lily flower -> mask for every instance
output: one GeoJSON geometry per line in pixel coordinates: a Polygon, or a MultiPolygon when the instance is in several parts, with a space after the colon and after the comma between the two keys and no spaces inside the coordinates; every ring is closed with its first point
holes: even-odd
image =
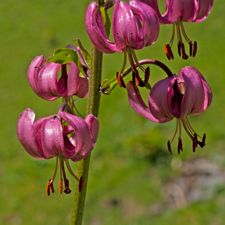
{"type": "MultiPolygon", "coordinates": [[[[27,76],[32,89],[38,96],[46,100],[52,101],[60,97],[68,98],[73,95],[77,95],[80,98],[85,98],[88,94],[88,79],[79,76],[80,72],[78,66],[74,63],[61,64],[50,62],[46,64],[47,59],[44,59],[43,55],[36,57],[31,63],[28,69],[27,76]],[[57,77],[61,67],[61,77],[58,79],[57,77]],[[69,72],[66,71],[69,66],[69,72]]],[[[76,48],[77,52],[81,54],[79,48],[76,48]]]]}
{"type": "Polygon", "coordinates": [[[180,70],[179,75],[176,74],[171,77],[168,77],[156,83],[153,87],[150,92],[147,107],[142,99],[139,91],[132,81],[126,84],[126,88],[128,92],[129,102],[133,109],[141,115],[150,120],[157,123],[163,123],[167,122],[171,120],[175,117],[177,120],[176,130],[174,135],[171,141],[168,141],[168,149],[172,155],[171,145],[177,133],[179,134],[178,141],[178,153],[183,149],[182,145],[181,132],[181,124],[183,125],[184,129],[189,136],[192,140],[193,144],[193,150],[194,152],[198,144],[202,148],[205,144],[205,140],[206,136],[204,133],[203,137],[199,136],[194,130],[191,125],[186,115],[192,114],[196,115],[201,113],[207,109],[211,103],[212,99],[212,93],[210,88],[202,74],[194,67],[188,66],[180,70]]]}
{"type": "Polygon", "coordinates": [[[166,0],[166,11],[164,15],[160,14],[158,6],[158,0],[140,0],[155,9],[160,20],[161,24],[173,24],[173,28],[172,37],[169,44],[165,45],[164,48],[166,55],[168,59],[174,59],[174,57],[171,49],[174,41],[175,31],[177,31],[178,47],[178,52],[180,57],[182,55],[183,60],[189,58],[185,51],[185,47],[183,41],[183,37],[189,45],[190,50],[189,55],[193,57],[196,55],[197,49],[197,41],[192,42],[188,37],[185,31],[184,27],[183,22],[194,22],[196,23],[204,21],[211,11],[213,4],[213,0],[166,0]]]}
{"type": "Polygon", "coordinates": [[[54,174],[47,184],[46,190],[48,195],[50,194],[50,190],[54,193],[53,182],[57,172],[58,164],[59,162],[60,172],[60,180],[59,184],[60,188],[60,193],[62,193],[62,182],[64,181],[65,188],[64,193],[68,194],[71,192],[69,188],[69,182],[66,176],[65,165],[70,173],[79,183],[82,187],[82,176],[80,179],[73,173],[68,160],[76,161],[80,161],[90,153],[96,144],[99,128],[99,122],[97,118],[90,114],[84,119],[70,113],[72,111],[65,102],[61,106],[57,115],[53,115],[35,120],[35,115],[34,111],[28,108],[20,116],[18,121],[17,130],[18,139],[29,154],[36,159],[49,159],[56,156],[56,166],[54,174]]]}
{"type": "Polygon", "coordinates": [[[116,1],[114,8],[112,22],[112,33],[114,42],[110,41],[106,31],[102,15],[96,3],[92,1],[87,8],[86,13],[85,19],[86,29],[90,39],[95,46],[101,51],[105,53],[113,53],[119,51],[124,52],[124,62],[120,74],[122,76],[127,60],[127,55],[136,79],[140,81],[141,80],[138,74],[138,72],[134,65],[134,61],[138,64],[140,69],[145,73],[145,69],[139,64],[136,56],[134,50],[141,49],[146,46],[150,46],[157,40],[159,33],[159,22],[158,17],[154,9],[139,1],[130,0],[129,4],[125,2],[121,1],[116,1]]]}

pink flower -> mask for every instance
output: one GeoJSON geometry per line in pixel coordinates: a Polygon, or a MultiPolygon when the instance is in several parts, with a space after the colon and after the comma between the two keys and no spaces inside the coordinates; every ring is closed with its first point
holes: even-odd
{"type": "MultiPolygon", "coordinates": [[[[89,154],[96,144],[99,127],[99,123],[97,118],[90,114],[84,119],[64,111],[70,111],[69,107],[65,102],[60,108],[58,114],[42,118],[35,120],[35,113],[31,109],[27,109],[20,115],[17,127],[17,134],[19,140],[27,152],[33,157],[39,159],[49,159],[56,156],[56,168],[53,176],[48,183],[47,188],[47,193],[49,196],[51,187],[53,188],[53,183],[56,174],[59,160],[61,175],[62,173],[65,185],[64,193],[70,193],[69,184],[65,174],[64,161],[70,173],[78,180],[79,180],[71,170],[68,159],[75,161],[79,161],[89,154]]],[[[62,184],[62,177],[59,178],[62,184]]],[[[59,189],[63,189],[61,185],[59,189]]]]}
{"type": "Polygon", "coordinates": [[[175,137],[178,130],[179,135],[178,140],[178,153],[183,150],[182,146],[181,135],[181,122],[185,130],[188,135],[189,135],[193,142],[193,152],[199,143],[202,148],[205,144],[205,133],[202,138],[197,134],[191,126],[188,120],[187,115],[192,114],[196,115],[201,113],[207,109],[211,103],[212,99],[212,93],[210,88],[206,81],[200,72],[196,68],[188,66],[180,70],[179,75],[173,75],[172,77],[168,77],[156,83],[151,90],[149,95],[148,104],[148,108],[143,101],[137,88],[133,83],[134,82],[129,82],[126,86],[128,93],[129,101],[133,109],[141,115],[150,120],[157,123],[162,123],[167,122],[173,119],[174,117],[177,118],[177,125],[176,130],[171,142],[168,142],[168,148],[172,154],[170,145],[175,137]],[[200,142],[198,139],[199,137],[201,140],[200,142]]]}
{"type": "MultiPolygon", "coordinates": [[[[91,2],[87,8],[86,12],[85,21],[86,29],[90,39],[95,46],[101,51],[105,53],[113,53],[119,51],[124,52],[124,63],[120,75],[122,75],[127,61],[127,55],[136,77],[139,81],[140,79],[138,73],[134,66],[134,61],[138,64],[134,49],[142,49],[143,47],[152,45],[157,39],[159,34],[159,23],[158,18],[156,12],[152,8],[141,2],[132,0],[128,3],[121,1],[117,1],[114,7],[112,22],[112,34],[114,39],[114,43],[110,41],[106,31],[103,19],[100,11],[95,2],[91,2]]],[[[144,72],[146,71],[142,68],[141,68],[144,72]]]]}
{"type": "Polygon", "coordinates": [[[160,20],[161,24],[173,24],[173,32],[172,37],[169,44],[165,45],[164,49],[168,59],[174,58],[171,48],[174,40],[175,30],[177,31],[178,47],[178,52],[181,57],[181,54],[183,59],[187,59],[188,57],[185,52],[185,48],[183,43],[182,36],[188,43],[190,47],[190,56],[195,56],[197,51],[197,42],[192,43],[192,42],[188,37],[184,29],[183,22],[194,22],[196,23],[204,21],[211,11],[213,4],[213,0],[166,0],[166,11],[164,15],[161,15],[159,11],[157,0],[140,0],[155,9],[160,20]]]}
{"type": "Polygon", "coordinates": [[[79,96],[77,97],[82,98],[87,97],[88,91],[88,79],[86,78],[79,77],[80,71],[78,67],[75,63],[68,63],[63,65],[56,63],[51,62],[45,65],[47,59],[44,59],[44,56],[37,56],[31,63],[28,69],[27,77],[30,84],[34,92],[40,97],[46,100],[52,101],[60,97],[68,98],[73,95],[79,96]],[[61,77],[58,79],[57,77],[61,67],[61,77]],[[66,71],[69,66],[69,72],[66,71]]]}

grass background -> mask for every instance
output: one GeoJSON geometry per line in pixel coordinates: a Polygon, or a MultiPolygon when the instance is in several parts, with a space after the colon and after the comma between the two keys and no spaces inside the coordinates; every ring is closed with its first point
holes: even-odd
{"type": "MultiPolygon", "coordinates": [[[[169,62],[163,53],[163,45],[170,41],[172,26],[162,26],[158,41],[154,45],[137,52],[138,59],[154,58],[166,63],[175,74],[183,67],[188,65],[195,66],[205,76],[213,91],[213,102],[209,109],[199,116],[189,116],[189,120],[199,134],[207,133],[206,146],[202,149],[198,148],[196,153],[191,152],[191,142],[183,131],[182,137],[185,151],[181,155],[177,155],[176,150],[171,157],[168,153],[166,143],[172,136],[175,129],[175,121],[164,124],[154,124],[134,112],[128,103],[126,91],[117,87],[110,96],[102,96],[99,117],[101,126],[98,143],[92,155],[86,205],[84,217],[84,224],[99,225],[103,224],[139,225],[152,224],[156,225],[185,224],[199,225],[203,224],[222,225],[225,219],[224,213],[225,197],[224,185],[214,189],[210,198],[189,203],[182,207],[167,207],[168,203],[163,193],[163,189],[168,182],[182,174],[182,170],[172,165],[183,164],[196,158],[204,158],[217,165],[223,170],[225,165],[224,149],[225,145],[224,127],[225,123],[224,105],[225,101],[225,77],[224,54],[225,26],[223,12],[225,5],[224,1],[216,0],[212,12],[204,22],[198,24],[190,23],[185,24],[186,31],[190,38],[198,42],[198,52],[195,58],[190,58],[185,61],[178,57],[174,47],[175,60],[169,62]],[[158,213],[152,213],[157,205],[160,209],[158,213]]],[[[31,224],[35,225],[44,224],[69,224],[73,199],[73,195],[63,195],[55,194],[47,197],[45,191],[46,182],[53,175],[55,160],[36,160],[28,155],[17,139],[16,131],[17,121],[20,113],[29,107],[35,111],[37,118],[43,117],[56,113],[62,100],[48,102],[37,97],[30,87],[26,75],[27,69],[32,59],[38,55],[48,56],[57,48],[72,44],[74,39],[79,38],[88,50],[92,47],[86,33],[84,23],[84,14],[89,1],[78,1],[40,0],[32,1],[24,0],[17,3],[12,0],[2,2],[0,10],[0,26],[1,30],[0,41],[0,71],[1,75],[0,90],[1,111],[0,132],[1,151],[0,162],[0,224],[31,224]]],[[[109,78],[121,69],[123,58],[122,53],[116,53],[112,55],[104,55],[103,79],[109,78]]],[[[154,82],[165,77],[165,73],[151,65],[151,81],[154,82]]],[[[85,115],[86,100],[79,100],[78,105],[81,112],[85,115]]],[[[70,178],[71,187],[75,187],[75,182],[70,178]]],[[[57,191],[57,184],[59,177],[57,177],[55,187],[57,191]]],[[[72,168],[76,169],[75,162],[72,168]]]]}

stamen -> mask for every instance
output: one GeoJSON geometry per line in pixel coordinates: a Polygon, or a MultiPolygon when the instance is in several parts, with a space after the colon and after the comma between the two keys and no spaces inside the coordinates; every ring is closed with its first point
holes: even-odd
{"type": "Polygon", "coordinates": [[[198,143],[202,149],[205,145],[206,136],[205,132],[202,139],[202,142],[198,142],[198,143]]]}
{"type": "Polygon", "coordinates": [[[145,85],[145,84],[141,79],[137,70],[135,70],[135,72],[134,70],[132,74],[135,79],[135,83],[137,86],[144,87],[145,85]]]}
{"type": "Polygon", "coordinates": [[[197,146],[198,142],[197,144],[197,134],[195,132],[193,140],[193,151],[194,153],[197,146]]]}
{"type": "Polygon", "coordinates": [[[79,182],[79,178],[74,174],[70,166],[68,159],[65,159],[65,161],[67,168],[72,176],[79,182]]]}
{"type": "Polygon", "coordinates": [[[81,192],[83,187],[83,176],[81,176],[79,182],[79,192],[81,192]]]}
{"type": "Polygon", "coordinates": [[[120,87],[124,87],[125,89],[126,86],[121,75],[121,73],[120,75],[117,71],[116,78],[118,83],[120,87]]]}
{"type": "Polygon", "coordinates": [[[193,50],[192,52],[193,49],[193,45],[192,42],[189,42],[189,46],[190,52],[189,51],[190,58],[192,55],[193,50]]]}
{"type": "Polygon", "coordinates": [[[145,70],[145,78],[144,82],[147,83],[148,83],[148,82],[150,75],[150,69],[148,66],[145,70]]]}
{"type": "Polygon", "coordinates": [[[121,71],[120,75],[121,74],[123,74],[124,69],[126,65],[127,59],[127,51],[128,50],[124,49],[124,60],[123,65],[121,71]]]}
{"type": "Polygon", "coordinates": [[[182,142],[181,138],[179,136],[178,141],[178,154],[180,154],[180,150],[183,151],[182,142]]]}
{"type": "Polygon", "coordinates": [[[169,140],[167,143],[167,145],[168,149],[171,155],[172,155],[171,144],[169,140]]]}
{"type": "Polygon", "coordinates": [[[69,188],[69,180],[67,179],[65,179],[65,189],[62,191],[66,194],[72,193],[71,192],[71,190],[69,188]]]}
{"type": "Polygon", "coordinates": [[[50,184],[51,179],[47,182],[46,191],[46,192],[49,197],[50,193],[50,188],[51,182],[50,184]]]}
{"type": "Polygon", "coordinates": [[[193,52],[193,56],[194,58],[197,52],[197,43],[198,42],[194,41],[194,48],[193,52]]]}
{"type": "Polygon", "coordinates": [[[137,66],[144,72],[145,72],[145,68],[140,64],[136,56],[134,49],[129,49],[132,51],[132,55],[137,66]]]}
{"type": "Polygon", "coordinates": [[[174,59],[174,56],[172,52],[171,48],[169,44],[165,45],[164,46],[164,50],[166,55],[169,60],[172,59],[174,59]]]}
{"type": "Polygon", "coordinates": [[[182,52],[182,59],[188,59],[188,55],[186,55],[185,48],[184,44],[182,42],[180,45],[182,52]]]}
{"type": "Polygon", "coordinates": [[[59,193],[62,194],[63,184],[63,179],[60,179],[59,182],[59,193]]]}
{"type": "Polygon", "coordinates": [[[178,53],[180,57],[181,55],[181,45],[180,47],[181,42],[179,40],[178,45],[178,53]]]}
{"type": "Polygon", "coordinates": [[[56,192],[54,190],[53,184],[53,180],[51,180],[50,183],[50,189],[52,193],[56,192]]]}

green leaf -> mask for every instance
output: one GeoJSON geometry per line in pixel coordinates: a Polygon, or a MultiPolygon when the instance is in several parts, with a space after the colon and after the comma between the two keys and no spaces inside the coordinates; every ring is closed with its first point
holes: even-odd
{"type": "Polygon", "coordinates": [[[66,48],[59,48],[54,52],[52,57],[50,57],[47,61],[47,63],[52,62],[61,64],[65,64],[71,62],[75,63],[78,67],[83,76],[87,77],[86,76],[86,74],[78,56],[77,52],[72,49],[66,48]]]}
{"type": "Polygon", "coordinates": [[[106,12],[104,7],[100,6],[100,11],[103,18],[104,23],[106,32],[109,37],[110,32],[111,24],[111,23],[107,12],[106,12]]]}
{"type": "Polygon", "coordinates": [[[79,47],[83,56],[84,56],[84,58],[86,61],[89,67],[91,66],[91,57],[87,50],[84,48],[80,40],[78,39],[74,40],[77,41],[79,47]]]}

